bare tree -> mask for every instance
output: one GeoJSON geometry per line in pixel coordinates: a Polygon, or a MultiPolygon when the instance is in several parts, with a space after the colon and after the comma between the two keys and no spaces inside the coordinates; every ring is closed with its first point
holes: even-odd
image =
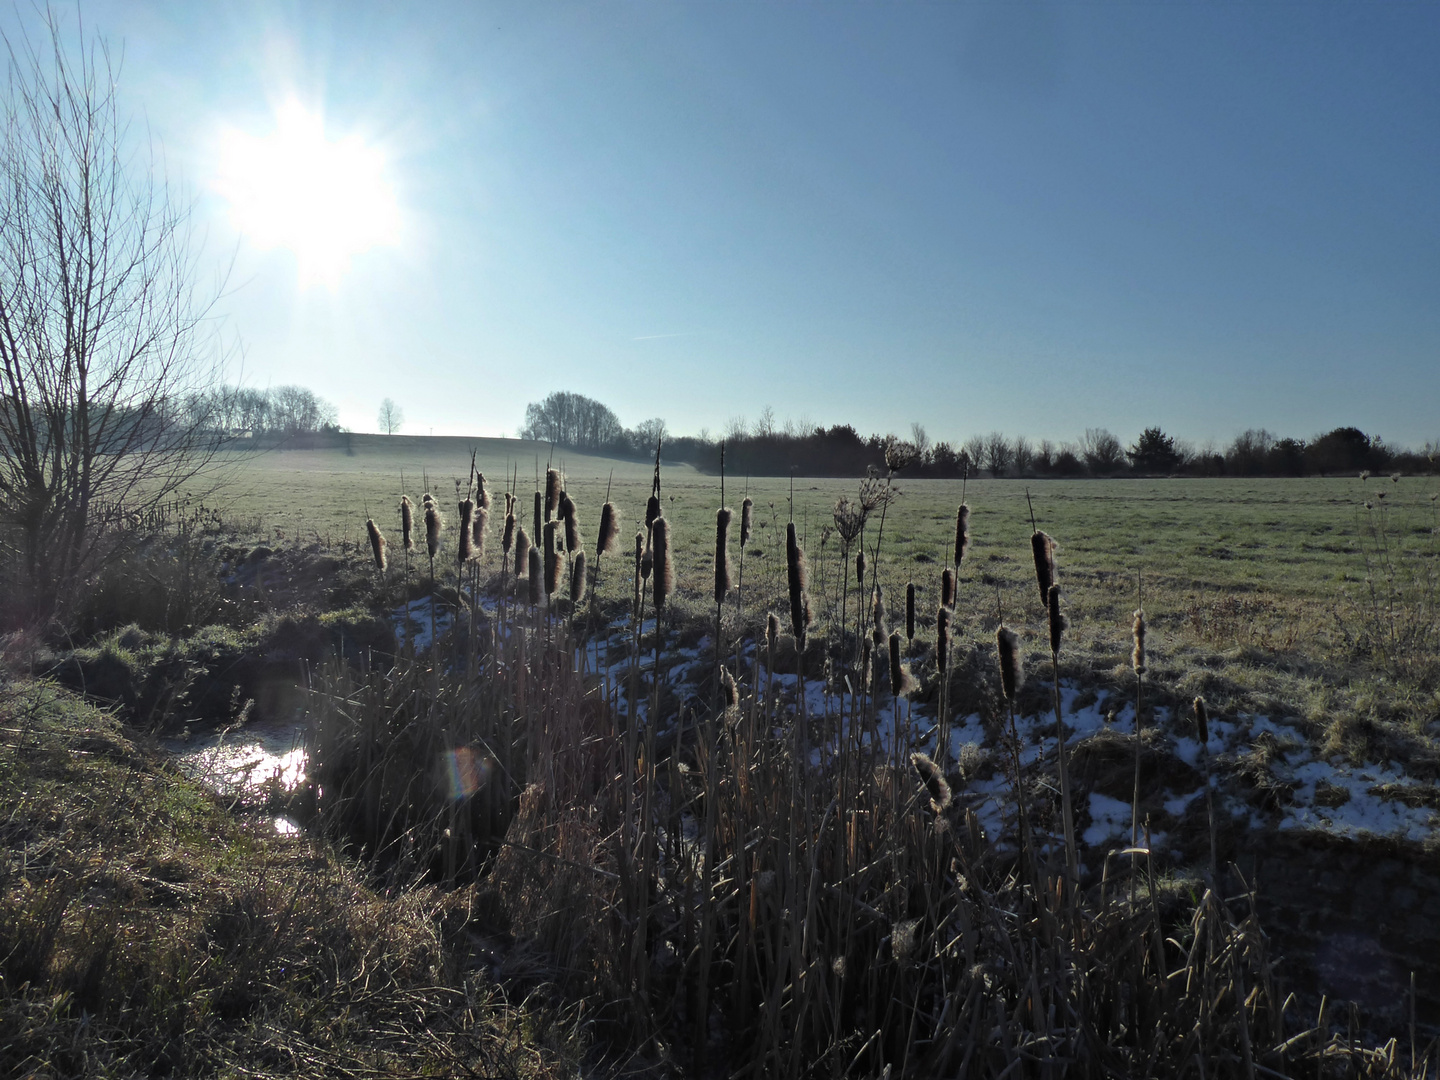
{"type": "Polygon", "coordinates": [[[1007,472],[1013,459],[1013,447],[1009,440],[1000,431],[993,431],[983,438],[983,461],[993,477],[1000,477],[1007,472]]]}
{"type": "Polygon", "coordinates": [[[928,465],[931,459],[932,444],[924,425],[917,421],[911,423],[912,442],[915,446],[921,462],[928,465]]]}
{"type": "Polygon", "coordinates": [[[1018,475],[1027,476],[1033,471],[1035,462],[1035,451],[1028,438],[1020,434],[1013,440],[1011,448],[1013,464],[1018,475]]]}
{"type": "Polygon", "coordinates": [[[221,430],[205,410],[185,406],[205,399],[218,381],[224,354],[198,340],[214,297],[196,295],[197,264],[185,207],[145,162],[117,108],[117,69],[103,40],[70,41],[58,15],[46,12],[44,42],[6,38],[10,75],[0,111],[0,489],[0,539],[7,562],[22,573],[31,617],[55,614],[105,547],[105,527],[126,515],[154,507],[195,482],[217,448],[221,430]]]}
{"type": "Polygon", "coordinates": [[[391,399],[387,397],[381,403],[378,415],[378,422],[383,434],[392,435],[399,431],[404,422],[404,414],[402,409],[391,399]]]}
{"type": "Polygon", "coordinates": [[[1119,439],[1107,429],[1099,428],[1088,428],[1079,443],[1080,451],[1090,472],[1095,475],[1106,475],[1111,474],[1122,468],[1125,462],[1124,448],[1119,439]]]}
{"type": "Polygon", "coordinates": [[[965,464],[970,470],[977,470],[982,467],[985,459],[985,453],[986,441],[984,436],[977,434],[966,440],[961,449],[965,464]]]}
{"type": "Polygon", "coordinates": [[[776,421],[773,407],[767,404],[761,411],[754,425],[753,434],[760,438],[770,438],[776,435],[776,421]]]}

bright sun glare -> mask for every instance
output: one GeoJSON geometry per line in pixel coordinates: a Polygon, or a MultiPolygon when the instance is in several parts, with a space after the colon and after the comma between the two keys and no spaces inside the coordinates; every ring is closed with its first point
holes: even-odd
{"type": "Polygon", "coordinates": [[[286,247],[295,254],[301,287],[316,284],[336,286],[354,257],[376,246],[393,246],[399,242],[400,216],[395,194],[386,176],[386,158],[378,148],[353,135],[338,139],[327,138],[322,118],[292,99],[276,109],[274,130],[258,136],[231,129],[221,135],[217,190],[229,203],[236,226],[260,248],[286,247]]]}

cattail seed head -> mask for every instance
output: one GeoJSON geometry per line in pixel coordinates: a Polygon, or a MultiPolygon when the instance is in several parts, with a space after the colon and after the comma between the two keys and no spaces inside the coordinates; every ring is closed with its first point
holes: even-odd
{"type": "Polygon", "coordinates": [[[488,526],[489,509],[482,505],[475,508],[472,536],[474,551],[474,558],[479,559],[483,557],[484,547],[488,526]]]}
{"type": "Polygon", "coordinates": [[[937,669],[943,673],[947,666],[951,632],[951,609],[942,604],[937,611],[937,626],[936,657],[937,669]]]}
{"type": "Polygon", "coordinates": [[[457,551],[457,563],[462,564],[470,561],[473,556],[473,532],[474,502],[468,498],[459,502],[458,506],[459,516],[459,529],[457,551]]]}
{"type": "Polygon", "coordinates": [[[767,618],[766,638],[768,651],[772,655],[776,649],[781,631],[779,617],[772,611],[767,618]]]}
{"type": "Polygon", "coordinates": [[[647,501],[645,520],[646,529],[648,530],[653,526],[655,519],[661,515],[661,507],[658,495],[652,494],[647,501]]]}
{"type": "Polygon", "coordinates": [[[864,639],[862,647],[861,682],[866,691],[873,693],[874,673],[874,646],[871,639],[864,639]]]}
{"type": "Polygon", "coordinates": [[[545,520],[548,521],[555,517],[560,505],[560,498],[563,487],[559,470],[547,467],[544,502],[544,510],[545,520]]]}
{"type": "Polygon", "coordinates": [[[1201,746],[1207,746],[1209,741],[1208,718],[1208,710],[1202,697],[1197,696],[1193,702],[1193,712],[1201,746]]]}
{"type": "Polygon", "coordinates": [[[506,507],[506,512],[507,516],[514,513],[515,496],[510,492],[506,491],[504,495],[506,507]]]}
{"type": "Polygon", "coordinates": [[[967,504],[962,503],[957,510],[954,551],[954,563],[958,570],[968,549],[970,538],[968,523],[969,523],[970,509],[967,504]]]}
{"type": "Polygon", "coordinates": [[[378,527],[373,519],[367,519],[366,527],[372,549],[373,560],[378,570],[383,573],[386,568],[386,542],[378,527]]]}
{"type": "Polygon", "coordinates": [[[426,543],[428,556],[432,559],[439,550],[442,522],[438,508],[433,502],[425,508],[426,543]]]}
{"type": "Polygon", "coordinates": [[[1055,583],[1055,564],[1054,555],[1055,545],[1053,540],[1047,533],[1037,530],[1032,533],[1032,551],[1042,606],[1048,604],[1048,599],[1050,586],[1055,583]]]}
{"type": "Polygon", "coordinates": [[[557,553],[560,521],[552,520],[545,522],[543,530],[543,563],[545,591],[547,596],[553,596],[559,587],[561,561],[557,553]]]}
{"type": "Polygon", "coordinates": [[[1047,604],[1049,631],[1052,654],[1058,655],[1064,631],[1068,628],[1068,619],[1061,610],[1060,603],[1060,585],[1052,584],[1049,589],[1047,596],[1047,604]]]}
{"type": "Polygon", "coordinates": [[[597,564],[600,556],[614,549],[619,527],[619,517],[612,502],[606,502],[602,508],[597,545],[597,564]]]}
{"type": "Polygon", "coordinates": [[[863,589],[865,582],[865,570],[866,562],[863,549],[857,552],[855,563],[856,576],[858,588],[863,589]]]}
{"type": "Polygon", "coordinates": [[[739,701],[739,691],[737,683],[727,668],[721,666],[721,689],[725,708],[735,707],[739,701]]]}
{"type": "Polygon", "coordinates": [[[543,577],[543,562],[540,550],[530,545],[528,557],[528,574],[529,602],[532,607],[538,604],[542,595],[543,577]]]}
{"type": "Polygon", "coordinates": [[[587,580],[586,575],[586,555],[584,551],[580,551],[576,555],[572,564],[570,586],[570,599],[572,606],[578,606],[584,598],[587,580]]]}
{"type": "Polygon", "coordinates": [[[717,605],[723,603],[725,597],[732,585],[728,554],[728,532],[733,512],[728,508],[723,507],[717,510],[716,527],[714,598],[717,605]]]}
{"type": "Polygon", "coordinates": [[[529,573],[529,555],[532,548],[531,541],[522,525],[516,531],[514,544],[515,560],[515,576],[520,579],[529,573]]]}
{"type": "Polygon", "coordinates": [[[956,577],[953,570],[946,568],[942,573],[941,606],[951,608],[955,607],[956,595],[956,577]]]}
{"type": "Polygon", "coordinates": [[[662,610],[673,588],[673,568],[670,547],[670,528],[668,520],[661,515],[656,518],[653,525],[655,573],[654,590],[654,602],[657,610],[662,610]]]}
{"type": "MultiPolygon", "coordinates": [[[[641,554],[639,564],[642,580],[648,581],[653,569],[654,560],[652,543],[648,541],[643,541],[643,554],[641,554]]],[[[642,534],[637,534],[637,550],[642,539],[642,534]]]]}
{"type": "Polygon", "coordinates": [[[915,688],[914,679],[901,661],[902,649],[901,633],[894,631],[889,638],[889,650],[890,672],[892,693],[897,697],[908,696],[915,688]]]}
{"type": "Polygon", "coordinates": [[[877,646],[881,644],[887,633],[883,595],[883,587],[877,584],[872,595],[872,630],[877,646]]]}
{"type": "Polygon", "coordinates": [[[753,499],[746,497],[742,503],[740,531],[740,545],[743,550],[750,538],[752,529],[753,499]]]}
{"type": "Polygon", "coordinates": [[[502,541],[502,553],[507,559],[515,543],[515,528],[516,524],[513,512],[507,512],[505,519],[502,541]]]}
{"type": "Polygon", "coordinates": [[[484,474],[477,471],[476,475],[477,481],[477,504],[479,508],[488,512],[492,507],[491,496],[484,474]]]}
{"type": "Polygon", "coordinates": [[[931,808],[938,814],[950,807],[952,799],[952,792],[939,766],[929,756],[922,752],[913,752],[909,758],[929,796],[931,808]]]}
{"type": "Polygon", "coordinates": [[[566,551],[573,553],[579,551],[581,546],[578,525],[578,517],[576,504],[567,493],[562,492],[560,506],[561,516],[564,523],[564,534],[566,551]]]}
{"type": "Polygon", "coordinates": [[[1147,670],[1145,638],[1146,634],[1146,624],[1143,609],[1137,609],[1134,613],[1134,620],[1132,626],[1133,647],[1132,652],[1132,666],[1138,675],[1143,675],[1147,670]]]}
{"type": "Polygon", "coordinates": [[[401,498],[402,539],[404,548],[408,552],[414,549],[413,526],[413,506],[407,495],[401,498]]]}
{"type": "Polygon", "coordinates": [[[1023,682],[1023,668],[1018,646],[1018,638],[1015,632],[1002,625],[997,628],[997,642],[999,663],[1003,692],[1006,699],[1013,704],[1023,682]]]}
{"type": "Polygon", "coordinates": [[[807,573],[803,549],[798,544],[796,528],[791,521],[787,526],[787,572],[791,613],[792,631],[803,650],[803,643],[808,623],[808,599],[805,595],[807,583],[807,573]]]}
{"type": "Polygon", "coordinates": [[[906,635],[907,641],[913,641],[915,634],[916,610],[916,593],[914,581],[907,583],[906,606],[906,635]]]}

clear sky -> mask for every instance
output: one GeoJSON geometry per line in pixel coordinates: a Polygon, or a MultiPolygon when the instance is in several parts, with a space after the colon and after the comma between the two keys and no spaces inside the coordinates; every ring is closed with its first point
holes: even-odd
{"type": "MultiPolygon", "coordinates": [[[[337,405],[346,427],[375,431],[381,398],[395,398],[412,434],[513,434],[529,402],[563,389],[602,399],[629,425],[660,415],[676,433],[715,432],[770,405],[777,416],[906,433],[914,420],[945,440],[992,430],[1065,440],[1105,426],[1127,441],[1151,424],[1198,444],[1259,426],[1299,438],[1348,423],[1404,446],[1440,439],[1440,5],[1429,0],[1035,3],[659,2],[415,3],[85,0],[85,25],[124,49],[124,100],[190,194],[211,267],[233,264],[219,310],[243,345],[249,385],[303,384],[337,405]]],[[[35,15],[6,7],[0,25],[11,36],[35,15]]]]}

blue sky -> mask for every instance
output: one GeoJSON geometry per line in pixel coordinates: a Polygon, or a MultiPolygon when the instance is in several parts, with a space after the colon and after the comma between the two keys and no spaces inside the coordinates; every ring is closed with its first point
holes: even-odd
{"type": "MultiPolygon", "coordinates": [[[[210,266],[232,266],[218,311],[244,346],[244,379],[257,386],[300,382],[336,404],[347,427],[371,431],[383,396],[404,407],[409,433],[493,435],[517,429],[526,404],[560,388],[599,397],[628,424],[661,415],[675,432],[712,431],[771,406],[777,416],[903,433],[916,420],[936,439],[996,430],[1062,440],[1105,426],[1127,441],[1151,424],[1198,444],[1259,426],[1301,437],[1349,423],[1403,445],[1440,439],[1440,8],[1431,2],[782,3],[266,4],[96,2],[83,5],[86,26],[124,47],[124,99],[190,192],[210,266]],[[379,159],[400,226],[317,284],[285,244],[241,221],[216,180],[227,131],[264,139],[290,100],[322,117],[325,137],[367,147],[379,159]]],[[[6,33],[34,18],[13,8],[0,15],[6,33]]]]}

